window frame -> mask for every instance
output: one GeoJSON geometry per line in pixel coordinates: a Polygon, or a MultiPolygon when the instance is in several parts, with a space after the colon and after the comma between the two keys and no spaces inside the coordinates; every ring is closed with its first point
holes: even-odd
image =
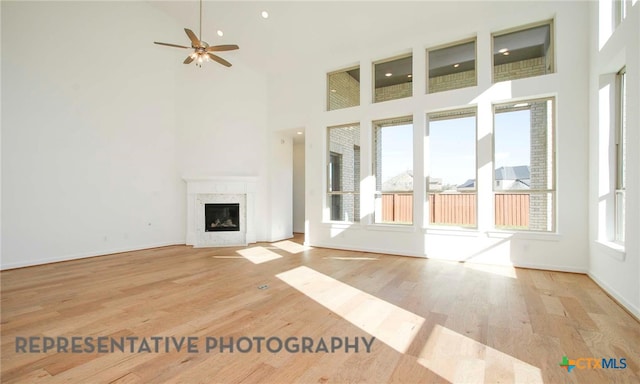
{"type": "Polygon", "coordinates": [[[557,73],[557,67],[555,30],[555,19],[550,19],[542,21],[531,23],[491,33],[491,83],[494,84],[505,81],[511,81],[528,78],[547,75],[557,73]],[[552,57],[551,63],[551,67],[549,70],[545,70],[546,73],[542,75],[528,76],[520,78],[496,81],[495,74],[494,49],[495,49],[495,38],[498,37],[539,27],[549,25],[550,29],[549,50],[552,57]]]}
{"type": "Polygon", "coordinates": [[[478,177],[478,107],[476,106],[443,110],[428,112],[426,115],[426,124],[425,133],[429,140],[429,146],[431,146],[430,129],[430,123],[433,121],[452,120],[452,119],[469,117],[473,116],[475,118],[474,133],[474,154],[475,182],[474,189],[470,191],[461,192],[461,194],[472,194],[476,196],[475,215],[475,225],[431,223],[431,207],[429,197],[431,193],[430,187],[431,173],[431,152],[430,148],[425,148],[425,156],[429,156],[429,162],[428,175],[426,180],[425,193],[425,201],[427,202],[429,217],[425,218],[425,223],[427,228],[478,229],[479,225],[478,208],[478,186],[479,182],[478,177]],[[433,115],[442,115],[444,116],[437,116],[434,120],[433,115]],[[452,116],[447,116],[450,114],[457,114],[452,116]]]}
{"type": "MultiPolygon", "coordinates": [[[[343,154],[331,150],[331,130],[334,129],[354,127],[358,127],[358,135],[353,144],[354,152],[356,147],[360,150],[361,134],[361,127],[359,122],[349,123],[326,127],[326,166],[325,191],[326,201],[324,206],[329,209],[327,217],[323,216],[325,222],[336,223],[360,223],[360,217],[355,217],[356,211],[354,204],[354,218],[350,221],[332,219],[332,213],[334,196],[341,196],[350,195],[354,196],[354,202],[361,195],[359,183],[362,180],[358,180],[358,185],[355,185],[355,178],[354,181],[354,186],[353,190],[345,191],[342,186],[341,182],[340,190],[334,191],[333,184],[331,179],[332,175],[332,160],[333,154],[340,156],[341,168],[344,163],[343,154]]],[[[359,159],[360,167],[357,171],[358,175],[362,175],[362,158],[359,159]]],[[[361,207],[358,206],[357,212],[360,212],[361,207]]],[[[354,174],[356,171],[354,167],[354,174]]]]}
{"type": "Polygon", "coordinates": [[[337,70],[326,73],[326,112],[337,110],[349,108],[357,107],[361,105],[361,81],[358,82],[358,102],[356,105],[345,107],[335,108],[331,108],[331,87],[330,76],[341,73],[346,73],[352,70],[356,69],[360,70],[360,65],[359,64],[337,70]]]}
{"type": "Polygon", "coordinates": [[[376,101],[376,66],[380,64],[384,64],[390,62],[402,59],[409,58],[413,61],[413,49],[407,53],[401,54],[372,62],[371,81],[372,86],[371,103],[376,104],[385,102],[389,101],[405,99],[410,98],[415,96],[413,90],[413,73],[415,69],[412,61],[411,76],[411,94],[403,97],[380,101],[376,101]]]}
{"type": "Polygon", "coordinates": [[[613,241],[621,245],[625,244],[625,229],[626,211],[625,207],[626,181],[626,157],[627,153],[626,148],[626,130],[627,132],[626,119],[627,97],[626,90],[626,66],[616,73],[616,79],[615,83],[616,87],[615,126],[615,169],[614,192],[614,232],[613,241]]]}
{"type": "Polygon", "coordinates": [[[557,233],[558,222],[557,203],[557,142],[556,138],[557,116],[557,98],[554,94],[550,96],[513,100],[506,102],[492,103],[492,132],[491,136],[492,140],[491,158],[493,170],[492,171],[492,182],[491,189],[493,197],[492,199],[493,211],[493,225],[495,229],[504,231],[530,233],[557,233]],[[547,138],[552,141],[551,158],[552,165],[551,170],[552,174],[550,179],[552,184],[552,188],[542,189],[496,189],[496,157],[495,129],[496,127],[496,110],[502,107],[524,103],[530,103],[551,101],[552,109],[550,120],[553,124],[550,136],[547,128],[547,138]],[[495,203],[497,194],[526,194],[530,195],[549,193],[552,199],[550,212],[553,216],[551,222],[551,228],[547,230],[539,230],[525,229],[496,225],[495,203]]]}
{"type": "MultiPolygon", "coordinates": [[[[375,202],[379,194],[381,199],[384,192],[382,189],[382,180],[380,180],[381,189],[378,191],[377,186],[377,174],[379,165],[377,163],[377,159],[376,130],[379,129],[381,130],[387,127],[392,127],[397,126],[408,125],[412,125],[412,133],[415,128],[414,123],[413,115],[406,115],[395,117],[376,120],[371,122],[371,171],[374,182],[373,198],[374,204],[374,208],[372,218],[373,225],[381,225],[405,227],[415,226],[416,220],[413,210],[412,210],[410,223],[398,222],[399,223],[382,221],[382,218],[378,221],[376,214],[375,202]]],[[[411,150],[412,154],[411,158],[412,166],[412,172],[415,168],[415,154],[413,148],[414,142],[414,138],[412,134],[411,141],[411,150]]],[[[414,183],[411,193],[413,206],[415,206],[415,185],[414,183]]]]}
{"type": "Polygon", "coordinates": [[[432,94],[459,89],[469,88],[478,85],[478,57],[477,36],[473,36],[473,37],[456,41],[451,43],[448,43],[432,47],[425,50],[426,73],[425,94],[432,94]],[[440,91],[431,92],[429,82],[431,78],[429,74],[430,70],[430,52],[454,47],[467,44],[472,42],[474,46],[474,66],[475,76],[473,85],[466,86],[448,89],[440,91]]]}

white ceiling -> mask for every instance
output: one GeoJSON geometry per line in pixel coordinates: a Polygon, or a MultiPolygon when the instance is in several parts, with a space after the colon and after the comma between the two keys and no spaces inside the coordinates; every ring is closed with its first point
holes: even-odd
{"type": "MultiPolygon", "coordinates": [[[[383,46],[411,48],[406,42],[416,39],[416,31],[424,30],[427,22],[431,30],[439,25],[446,28],[462,9],[465,14],[481,8],[482,2],[472,3],[417,1],[409,2],[389,1],[363,2],[323,1],[319,2],[299,1],[272,2],[268,1],[214,1],[204,0],[203,5],[203,39],[211,45],[222,44],[239,44],[240,50],[236,52],[224,52],[219,55],[234,63],[234,57],[266,73],[278,73],[291,70],[318,60],[326,62],[328,57],[383,46]],[[265,20],[259,14],[266,9],[271,16],[265,20]],[[221,39],[215,34],[219,28],[225,33],[221,39]],[[436,10],[439,16],[432,17],[436,10]]],[[[197,1],[150,1],[153,5],[175,19],[179,25],[189,28],[198,34],[199,5],[197,1]]],[[[158,36],[158,41],[181,44],[189,42],[181,29],[177,31],[167,31],[166,36],[158,36]]]]}

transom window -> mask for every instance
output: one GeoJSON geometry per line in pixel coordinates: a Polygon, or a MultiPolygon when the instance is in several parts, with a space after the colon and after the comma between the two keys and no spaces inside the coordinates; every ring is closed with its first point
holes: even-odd
{"type": "Polygon", "coordinates": [[[461,88],[473,86],[477,85],[476,62],[476,41],[474,40],[459,43],[445,47],[428,50],[428,93],[432,93],[461,88]]]}
{"type": "Polygon", "coordinates": [[[360,68],[359,66],[330,73],[327,76],[327,111],[357,106],[360,106],[360,68]]]}
{"type": "Polygon", "coordinates": [[[412,80],[413,74],[412,59],[412,55],[408,55],[397,58],[381,61],[374,64],[374,103],[403,98],[412,96],[412,80]]]}
{"type": "Polygon", "coordinates": [[[508,32],[493,34],[493,82],[498,82],[542,75],[554,72],[553,22],[546,22],[544,24],[508,32]]]}

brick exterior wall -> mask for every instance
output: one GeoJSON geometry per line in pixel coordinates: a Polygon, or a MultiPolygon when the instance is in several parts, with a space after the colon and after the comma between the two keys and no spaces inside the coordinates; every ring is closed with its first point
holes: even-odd
{"type": "Polygon", "coordinates": [[[346,72],[339,72],[328,75],[329,94],[328,97],[328,110],[332,110],[351,107],[360,105],[360,83],[346,72]]]}
{"type": "Polygon", "coordinates": [[[412,82],[408,82],[385,87],[376,88],[375,93],[374,102],[379,102],[397,99],[408,97],[412,97],[412,82]]]}
{"type": "Polygon", "coordinates": [[[359,199],[360,183],[360,150],[359,146],[360,136],[360,130],[359,126],[347,126],[343,127],[335,127],[329,128],[329,151],[333,153],[340,154],[342,158],[340,177],[341,191],[346,192],[355,192],[352,194],[345,194],[339,195],[341,200],[341,211],[340,220],[358,222],[360,215],[359,199]]]}
{"type": "Polygon", "coordinates": [[[465,71],[457,73],[429,78],[428,92],[432,93],[461,88],[473,86],[477,85],[476,74],[476,69],[469,71],[465,71]]]}
{"type": "Polygon", "coordinates": [[[536,58],[530,59],[494,66],[494,82],[518,79],[528,77],[543,75],[547,73],[546,68],[546,57],[540,57],[536,58]]]}
{"type": "MultiPolygon", "coordinates": [[[[547,100],[533,103],[530,110],[531,127],[530,128],[530,188],[533,190],[545,190],[550,187],[547,181],[550,174],[552,165],[551,152],[548,147],[548,135],[549,135],[547,123],[547,100]]],[[[552,202],[547,193],[532,193],[530,197],[530,206],[529,229],[540,231],[544,231],[551,230],[547,224],[549,217],[552,202]]]]}

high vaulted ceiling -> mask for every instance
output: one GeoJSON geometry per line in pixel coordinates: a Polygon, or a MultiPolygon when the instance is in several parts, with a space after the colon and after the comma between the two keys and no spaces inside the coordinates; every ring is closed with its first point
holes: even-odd
{"type": "MultiPolygon", "coordinates": [[[[481,12],[482,3],[433,2],[429,1],[400,2],[396,1],[372,2],[358,1],[354,2],[332,1],[311,2],[305,1],[290,1],[280,2],[210,1],[204,0],[203,5],[203,39],[210,44],[238,44],[241,48],[238,52],[220,53],[230,61],[239,58],[244,62],[268,73],[285,72],[318,60],[326,62],[328,57],[340,54],[365,52],[373,47],[393,47],[388,54],[394,56],[404,49],[408,54],[417,38],[416,32],[445,28],[462,12],[466,13],[481,12]],[[260,15],[263,10],[269,11],[269,19],[263,19],[260,15]],[[223,38],[216,35],[218,28],[224,32],[223,38]],[[433,16],[437,11],[438,17],[433,16]]],[[[150,3],[174,18],[180,26],[189,28],[197,32],[199,17],[199,3],[195,1],[155,1],[150,3]]],[[[182,44],[187,41],[183,31],[167,26],[167,30],[157,37],[158,41],[182,44]]]]}
{"type": "MultiPolygon", "coordinates": [[[[496,3],[483,1],[309,1],[225,1],[203,0],[203,20],[202,39],[211,45],[222,44],[239,44],[240,51],[221,52],[220,56],[234,63],[242,62],[263,73],[284,73],[321,62],[327,72],[359,64],[359,59],[365,57],[373,62],[410,53],[415,46],[431,47],[456,42],[442,40],[440,36],[460,36],[460,40],[473,38],[478,31],[475,25],[460,24],[460,20],[477,20],[480,24],[496,17],[508,28],[518,27],[514,17],[503,16],[522,14],[522,9],[532,4],[522,1],[496,3]],[[261,11],[269,11],[269,19],[261,18],[261,11]],[[216,30],[224,31],[224,37],[218,37],[216,30]],[[498,3],[502,15],[497,15],[495,11],[498,3]]],[[[173,18],[180,27],[168,25],[166,29],[158,32],[157,41],[181,44],[189,44],[182,28],[189,28],[198,33],[199,23],[199,2],[191,0],[167,1],[148,0],[151,4],[173,18]]],[[[543,33],[531,34],[523,37],[539,41],[545,38],[543,33]]],[[[455,58],[440,58],[445,61],[460,61],[455,58]]],[[[522,39],[520,35],[511,35],[510,39],[522,39]]],[[[514,42],[526,45],[526,41],[514,42]]],[[[181,52],[175,55],[181,57],[181,52]]]]}

